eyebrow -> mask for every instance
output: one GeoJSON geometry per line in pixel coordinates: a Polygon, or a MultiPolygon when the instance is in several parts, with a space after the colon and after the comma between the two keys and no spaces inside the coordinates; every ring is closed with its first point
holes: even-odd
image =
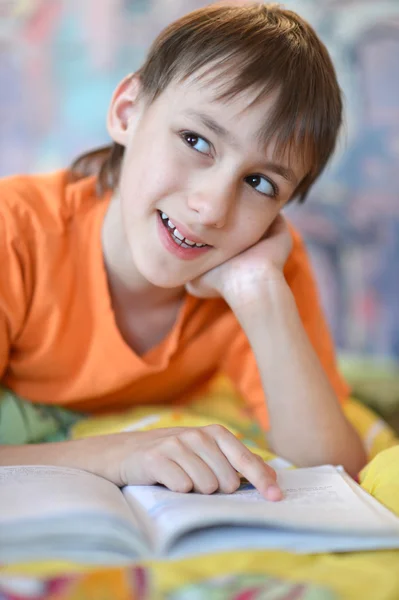
{"type": "Polygon", "coordinates": [[[298,180],[293,170],[280,164],[271,162],[267,162],[263,164],[267,170],[271,171],[287,180],[287,181],[292,183],[296,188],[298,184],[298,180]]]}
{"type": "MultiPolygon", "coordinates": [[[[208,115],[199,111],[187,110],[184,114],[201,122],[206,127],[234,147],[238,147],[239,145],[234,135],[208,115]]],[[[290,168],[280,164],[272,162],[266,162],[262,164],[264,168],[280,176],[285,179],[296,187],[298,185],[298,181],[293,170],[290,168]]]]}
{"type": "Polygon", "coordinates": [[[184,114],[195,119],[200,121],[206,127],[222,138],[229,142],[233,146],[238,146],[237,140],[234,137],[228,130],[214,120],[213,118],[206,114],[201,112],[191,110],[187,110],[184,114]]]}

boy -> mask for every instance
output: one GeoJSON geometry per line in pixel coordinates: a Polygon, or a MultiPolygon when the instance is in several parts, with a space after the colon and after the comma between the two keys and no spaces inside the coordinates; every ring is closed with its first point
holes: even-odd
{"type": "MultiPolygon", "coordinates": [[[[347,389],[337,373],[331,341],[319,306],[308,261],[300,239],[281,215],[282,208],[296,196],[303,200],[333,151],[341,121],[342,103],[330,56],[311,28],[294,13],[271,6],[256,4],[240,6],[214,5],[189,14],[163,31],[154,43],[142,68],[119,84],[112,99],[106,124],[114,146],[82,156],[68,171],[48,176],[12,178],[1,183],[1,241],[0,372],[4,384],[30,401],[54,404],[86,412],[115,411],[136,403],[183,403],[219,370],[225,371],[237,386],[255,416],[267,430],[272,450],[301,466],[330,462],[343,464],[349,473],[358,473],[366,458],[360,439],[345,418],[338,402],[347,396],[347,389]]],[[[159,482],[177,491],[232,492],[239,486],[239,471],[272,501],[281,498],[273,472],[223,427],[215,426],[126,433],[57,444],[0,448],[0,464],[41,463],[79,467],[101,475],[120,485],[159,482]]]]}

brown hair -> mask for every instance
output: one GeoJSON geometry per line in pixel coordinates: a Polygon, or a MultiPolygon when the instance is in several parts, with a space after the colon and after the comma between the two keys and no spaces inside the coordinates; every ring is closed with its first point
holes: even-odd
{"type": "MultiPolygon", "coordinates": [[[[188,14],[165,28],[151,46],[146,61],[138,72],[146,99],[152,103],[172,82],[181,81],[196,73],[214,76],[215,80],[223,82],[219,99],[229,98],[249,88],[257,90],[257,100],[274,91],[279,92],[272,113],[261,133],[265,141],[276,137],[276,153],[297,151],[304,161],[309,171],[293,194],[304,200],[311,186],[323,170],[334,150],[342,118],[342,100],[333,65],[325,47],[309,24],[292,11],[283,9],[276,5],[258,4],[232,5],[220,4],[205,7],[188,14]]],[[[71,165],[71,179],[77,179],[92,174],[97,174],[97,190],[100,195],[117,187],[124,150],[120,144],[115,143],[82,155],[71,165]]]]}

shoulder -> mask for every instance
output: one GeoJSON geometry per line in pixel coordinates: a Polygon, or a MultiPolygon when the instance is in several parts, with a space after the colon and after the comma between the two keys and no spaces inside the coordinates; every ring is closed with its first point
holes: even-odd
{"type": "Polygon", "coordinates": [[[69,175],[67,170],[60,170],[53,173],[40,175],[16,175],[0,179],[0,216],[3,228],[11,234],[14,229],[14,233],[23,234],[27,237],[35,234],[39,229],[48,233],[61,231],[70,219],[74,211],[77,210],[90,189],[95,196],[95,183],[94,178],[73,183],[69,182],[69,175]]]}
{"type": "Polygon", "coordinates": [[[9,235],[15,234],[29,237],[38,228],[50,229],[60,222],[63,211],[62,209],[66,184],[66,174],[63,170],[49,175],[18,175],[4,178],[0,180],[0,215],[2,219],[4,228],[9,235]]]}

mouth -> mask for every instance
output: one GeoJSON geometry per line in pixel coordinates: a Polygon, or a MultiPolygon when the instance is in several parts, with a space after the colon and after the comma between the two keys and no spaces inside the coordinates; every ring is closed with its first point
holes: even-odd
{"type": "Polygon", "coordinates": [[[175,224],[171,221],[166,213],[158,211],[163,225],[167,230],[169,232],[170,236],[175,243],[182,248],[189,249],[207,248],[211,248],[211,246],[200,241],[196,240],[192,240],[186,237],[180,232],[175,224]]]}
{"type": "Polygon", "coordinates": [[[210,251],[214,247],[205,243],[195,236],[195,239],[191,239],[185,236],[172,221],[167,214],[159,210],[158,211],[158,228],[160,239],[165,249],[174,256],[182,260],[192,260],[210,251]]]}

